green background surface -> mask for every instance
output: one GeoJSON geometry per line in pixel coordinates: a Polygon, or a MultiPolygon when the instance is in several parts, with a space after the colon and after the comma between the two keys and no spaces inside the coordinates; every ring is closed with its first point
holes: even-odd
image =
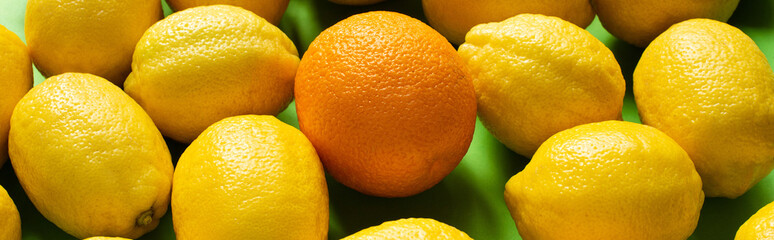
{"type": "MultiPolygon", "coordinates": [[[[505,147],[489,134],[479,121],[476,126],[474,138],[467,154],[457,168],[439,184],[427,191],[412,197],[391,199],[366,196],[348,188],[328,177],[330,197],[330,239],[338,239],[370,226],[374,226],[386,221],[409,217],[427,217],[436,219],[461,229],[476,239],[519,239],[517,231],[503,200],[504,185],[511,176],[522,170],[528,161],[505,147]]],[[[325,0],[291,0],[290,5],[279,27],[295,42],[301,53],[322,30],[351,15],[374,10],[387,10],[400,12],[425,21],[420,0],[390,0],[376,5],[355,7],[332,4],[325,0]]],[[[774,200],[774,173],[738,199],[713,198],[706,199],[696,231],[690,239],[732,239],[737,229],[744,221],[761,207],[774,200]]],[[[770,62],[774,62],[774,0],[742,0],[729,23],[740,28],[753,39],[763,51],[770,62]]],[[[35,209],[22,190],[8,161],[0,170],[0,184],[7,189],[19,209],[22,219],[23,239],[74,239],[49,222],[35,209]]],[[[616,39],[604,30],[596,19],[587,29],[613,51],[627,80],[627,91],[623,113],[626,121],[640,122],[631,92],[631,75],[643,50],[616,39]]],[[[25,0],[0,0],[0,23],[24,39],[24,24],[25,0]]],[[[169,210],[157,228],[139,239],[175,239],[169,210]]],[[[294,104],[278,116],[281,120],[294,126],[298,126],[294,104]]],[[[186,146],[167,139],[175,163],[186,146]]],[[[36,71],[35,84],[42,82],[44,78],[36,71]]],[[[165,14],[171,12],[165,3],[165,14]]]]}

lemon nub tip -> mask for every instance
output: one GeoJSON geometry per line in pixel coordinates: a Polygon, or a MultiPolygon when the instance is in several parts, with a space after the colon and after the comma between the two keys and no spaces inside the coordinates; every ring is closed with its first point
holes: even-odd
{"type": "Polygon", "coordinates": [[[151,209],[152,210],[148,210],[140,214],[136,221],[137,226],[142,227],[149,225],[153,220],[153,210],[151,209]]]}

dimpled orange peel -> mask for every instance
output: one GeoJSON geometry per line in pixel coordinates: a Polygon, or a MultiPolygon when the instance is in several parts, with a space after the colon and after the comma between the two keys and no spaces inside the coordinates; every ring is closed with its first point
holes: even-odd
{"type": "Polygon", "coordinates": [[[323,31],[312,43],[302,59],[296,78],[295,95],[300,127],[314,145],[327,171],[341,183],[365,194],[386,197],[404,197],[419,193],[437,184],[455,168],[467,151],[474,131],[476,108],[475,93],[466,67],[452,46],[438,33],[420,21],[399,13],[378,11],[354,15],[323,31]]]}

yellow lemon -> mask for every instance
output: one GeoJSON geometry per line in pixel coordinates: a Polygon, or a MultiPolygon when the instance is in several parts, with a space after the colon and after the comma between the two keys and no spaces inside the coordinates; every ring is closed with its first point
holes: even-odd
{"type": "Polygon", "coordinates": [[[502,21],[508,18],[524,13],[540,14],[559,17],[585,29],[593,21],[595,14],[588,0],[543,0],[539,1],[525,0],[479,0],[475,1],[465,0],[422,0],[423,9],[430,24],[454,44],[464,43],[466,34],[472,27],[479,24],[502,21]]]}
{"type": "Polygon", "coordinates": [[[389,221],[377,226],[371,227],[360,231],[354,234],[344,238],[341,240],[473,240],[467,234],[451,226],[433,219],[425,218],[409,218],[393,221],[389,221]]]}
{"type": "Polygon", "coordinates": [[[0,95],[0,168],[4,164],[7,158],[7,142],[11,115],[16,104],[33,85],[32,65],[26,46],[15,34],[4,27],[0,25],[0,67],[0,88],[4,89],[0,95]]]}
{"type": "Polygon", "coordinates": [[[47,77],[67,72],[77,72],[90,73],[106,78],[120,87],[130,71],[133,50],[145,30],[162,17],[162,9],[159,0],[101,0],[95,1],[73,0],[27,0],[25,21],[25,34],[33,61],[42,74],[47,77]]]}
{"type": "Polygon", "coordinates": [[[330,1],[337,4],[350,5],[368,5],[373,4],[384,1],[385,0],[328,0],[330,1]]]}
{"type": "Polygon", "coordinates": [[[643,123],[659,129],[674,139],[688,152],[702,178],[707,196],[735,198],[743,194],[768,174],[774,166],[774,74],[764,55],[752,40],[737,28],[721,22],[707,19],[693,19],[676,24],[652,42],[643,54],[634,72],[633,85],[635,98],[643,123]]]}
{"type": "Polygon", "coordinates": [[[148,113],[164,135],[181,142],[191,142],[208,126],[226,117],[247,114],[260,114],[275,115],[284,110],[292,100],[294,79],[299,60],[296,48],[287,36],[276,27],[253,13],[238,7],[222,5],[214,5],[192,8],[172,14],[149,29],[137,45],[132,66],[133,71],[125,83],[125,89],[148,113]]]}
{"type": "Polygon", "coordinates": [[[725,22],[729,19],[736,8],[739,0],[681,0],[673,1],[651,0],[589,0],[596,12],[603,27],[613,35],[631,44],[641,47],[645,47],[660,34],[675,23],[694,18],[710,18],[725,22]]]}
{"type": "Polygon", "coordinates": [[[506,183],[505,200],[522,238],[526,240],[533,239],[635,239],[685,240],[691,235],[697,224],[704,197],[701,187],[701,180],[687,154],[680,146],[666,135],[654,128],[634,123],[618,121],[607,121],[578,126],[561,132],[548,139],[539,149],[524,170],[513,177],[506,183]]]}
{"type": "Polygon", "coordinates": [[[166,0],[172,8],[178,11],[194,7],[200,6],[222,4],[237,6],[251,11],[275,25],[279,23],[288,5],[289,0],[166,0]]]}
{"type": "Polygon", "coordinates": [[[155,228],[166,211],[169,201],[173,169],[169,151],[161,135],[141,107],[115,85],[102,78],[88,74],[67,73],[50,78],[35,87],[19,101],[12,116],[9,140],[9,151],[13,168],[26,194],[42,215],[68,233],[80,239],[95,236],[118,236],[136,238],[155,228]]]}
{"type": "Polygon", "coordinates": [[[18,211],[13,201],[8,194],[4,188],[0,185],[0,217],[0,239],[7,240],[21,240],[21,225],[20,216],[18,211]]]}
{"type": "Polygon", "coordinates": [[[207,128],[185,151],[180,158],[174,176],[172,196],[172,208],[174,227],[178,239],[276,239],[327,239],[328,221],[328,193],[321,162],[309,140],[298,130],[270,116],[243,115],[224,119],[207,128]]]}
{"type": "Polygon", "coordinates": [[[91,237],[83,240],[132,240],[130,239],[118,237],[91,237]]]}
{"type": "Polygon", "coordinates": [[[760,209],[743,224],[736,233],[735,240],[759,240],[774,239],[774,203],[769,203],[769,204],[760,209]]]}
{"type": "Polygon", "coordinates": [[[625,91],[625,82],[618,64],[610,50],[588,32],[568,22],[555,17],[531,14],[522,14],[502,22],[485,24],[474,27],[467,35],[467,40],[458,50],[470,70],[478,99],[478,114],[485,127],[500,141],[518,154],[529,157],[534,153],[541,143],[557,132],[582,124],[607,120],[620,119],[625,91]]]}

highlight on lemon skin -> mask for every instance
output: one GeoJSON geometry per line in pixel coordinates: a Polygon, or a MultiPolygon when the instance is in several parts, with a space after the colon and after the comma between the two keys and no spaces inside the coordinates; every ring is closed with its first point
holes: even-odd
{"type": "Polygon", "coordinates": [[[314,145],[328,173],[341,183],[364,194],[383,197],[406,197],[425,191],[444,179],[461,161],[470,145],[475,127],[476,111],[475,91],[466,67],[452,46],[437,32],[417,19],[395,12],[375,11],[352,16],[335,24],[324,31],[312,42],[301,61],[295,81],[296,111],[298,115],[300,128],[314,145]]]}
{"type": "Polygon", "coordinates": [[[498,22],[522,13],[539,14],[558,17],[570,22],[582,28],[586,28],[593,21],[595,14],[588,0],[543,0],[539,1],[527,0],[478,0],[474,1],[466,0],[422,0],[423,10],[430,24],[450,41],[455,44],[462,44],[465,40],[466,33],[474,26],[492,22],[498,22]]]}
{"type": "Polygon", "coordinates": [[[380,225],[368,228],[360,231],[342,239],[343,240],[388,240],[392,239],[409,240],[473,240],[467,234],[451,226],[433,219],[427,218],[408,218],[392,221],[385,222],[380,225]]]}
{"type": "Polygon", "coordinates": [[[673,140],[655,128],[635,123],[618,121],[606,121],[582,125],[560,132],[550,138],[540,147],[526,167],[507,182],[505,188],[505,202],[515,222],[521,237],[526,240],[559,239],[643,239],[685,240],[692,234],[697,225],[704,198],[701,180],[686,152],[673,140]]]}
{"type": "Polygon", "coordinates": [[[746,221],[741,226],[736,233],[734,240],[751,240],[774,239],[774,203],[770,203],[760,209],[746,221]]]}
{"type": "Polygon", "coordinates": [[[774,167],[774,88],[774,73],[766,57],[753,40],[740,30],[723,22],[707,19],[692,19],[674,25],[658,37],[645,50],[633,73],[633,92],[642,122],[663,131],[681,145],[691,157],[703,181],[704,190],[708,197],[720,197],[735,198],[741,196],[770,173],[774,167]]]}
{"type": "Polygon", "coordinates": [[[619,65],[613,54],[606,46],[587,31],[571,23],[558,18],[535,14],[521,14],[504,21],[478,25],[468,32],[466,41],[457,50],[470,71],[476,91],[479,119],[492,135],[514,152],[529,158],[546,139],[558,132],[578,125],[621,118],[626,85],[619,65]]]}

